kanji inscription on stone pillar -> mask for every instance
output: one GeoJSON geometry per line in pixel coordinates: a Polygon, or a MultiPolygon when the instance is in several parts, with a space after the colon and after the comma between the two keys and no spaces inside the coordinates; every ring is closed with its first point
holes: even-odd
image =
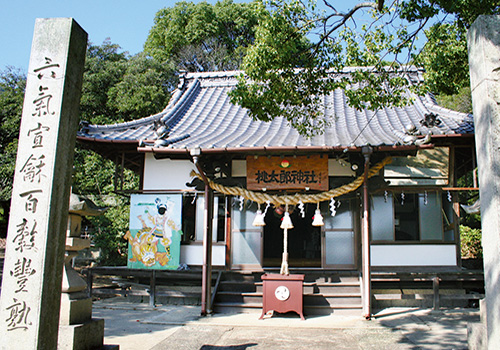
{"type": "Polygon", "coordinates": [[[76,132],[78,125],[78,113],[87,40],[86,32],[71,18],[36,19],[21,124],[8,230],[0,306],[0,349],[56,349],[59,321],[62,276],[68,215],[69,198],[76,132]]]}
{"type": "Polygon", "coordinates": [[[478,165],[481,207],[482,242],[483,247],[485,290],[486,294],[487,344],[487,349],[500,349],[500,227],[499,223],[500,201],[500,16],[492,16],[480,15],[470,28],[468,34],[468,45],[472,100],[475,130],[476,150],[478,165]]]}

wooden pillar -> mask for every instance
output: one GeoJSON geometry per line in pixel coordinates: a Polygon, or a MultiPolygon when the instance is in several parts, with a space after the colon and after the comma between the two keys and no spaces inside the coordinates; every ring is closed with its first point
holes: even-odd
{"type": "Polygon", "coordinates": [[[212,313],[211,298],[212,263],[212,240],[213,234],[212,230],[213,212],[213,192],[207,183],[205,186],[205,198],[204,221],[203,250],[202,286],[202,309],[201,314],[206,315],[212,313]]]}
{"type": "Polygon", "coordinates": [[[363,190],[363,206],[362,229],[362,293],[363,315],[366,319],[371,319],[371,273],[370,250],[369,217],[369,203],[368,180],[369,161],[372,150],[368,145],[367,147],[363,147],[362,152],[365,158],[363,190]]]}
{"type": "Polygon", "coordinates": [[[202,279],[201,314],[204,316],[212,312],[211,299],[212,262],[212,248],[213,224],[212,226],[213,218],[213,192],[209,185],[208,179],[199,163],[199,158],[201,153],[201,149],[193,149],[189,151],[193,159],[193,161],[199,172],[205,184],[204,199],[205,204],[204,213],[203,253],[202,279]]]}
{"type": "Polygon", "coordinates": [[[155,307],[156,305],[156,270],[154,269],[152,270],[151,271],[150,280],[149,299],[149,303],[150,307],[155,307]]]}
{"type": "Polygon", "coordinates": [[[231,213],[231,208],[229,203],[230,197],[226,196],[225,199],[225,210],[226,214],[225,219],[225,239],[226,245],[225,266],[227,271],[230,268],[231,264],[231,242],[232,244],[231,238],[232,240],[231,229],[232,225],[231,222],[232,218],[231,213]]]}
{"type": "Polygon", "coordinates": [[[433,309],[434,311],[438,311],[440,307],[439,285],[440,280],[439,277],[435,276],[432,278],[433,286],[433,309]]]}

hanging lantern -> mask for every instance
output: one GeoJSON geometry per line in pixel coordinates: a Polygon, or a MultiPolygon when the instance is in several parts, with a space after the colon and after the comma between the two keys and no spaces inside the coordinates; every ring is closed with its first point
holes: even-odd
{"type": "Polygon", "coordinates": [[[282,222],[280,226],[283,229],[293,229],[294,226],[293,225],[290,216],[288,212],[288,204],[287,204],[282,222]]]}
{"type": "Polygon", "coordinates": [[[266,225],[264,219],[264,215],[260,209],[258,209],[252,225],[255,226],[264,226],[266,225]]]}
{"type": "Polygon", "coordinates": [[[315,211],[315,215],[313,216],[313,220],[312,225],[315,226],[324,226],[323,218],[321,214],[321,212],[319,208],[319,203],[317,204],[317,208],[315,211]]]}

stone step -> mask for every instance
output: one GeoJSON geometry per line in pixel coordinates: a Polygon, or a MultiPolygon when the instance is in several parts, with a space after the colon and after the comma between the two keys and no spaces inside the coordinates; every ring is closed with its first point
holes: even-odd
{"type": "MultiPolygon", "coordinates": [[[[339,293],[333,294],[311,293],[313,294],[304,293],[303,300],[304,307],[311,306],[326,306],[333,307],[345,305],[361,305],[361,293],[339,293]]],[[[218,292],[215,300],[215,304],[225,303],[254,304],[262,304],[263,293],[259,292],[218,292]]]]}
{"type": "MultiPolygon", "coordinates": [[[[306,318],[312,315],[330,315],[359,316],[362,314],[362,306],[355,304],[350,305],[346,304],[334,307],[324,306],[304,306],[304,314],[306,318]]],[[[257,313],[259,318],[262,310],[262,303],[232,303],[228,302],[226,303],[221,303],[215,304],[213,308],[215,313],[257,313]]]]}
{"type": "Polygon", "coordinates": [[[236,303],[227,302],[223,303],[216,303],[213,307],[213,311],[217,313],[256,313],[261,312],[262,308],[262,303],[236,303]]]}
{"type": "MultiPolygon", "coordinates": [[[[157,306],[158,304],[165,305],[201,305],[201,293],[193,292],[171,291],[157,291],[155,299],[157,306]]],[[[128,290],[108,288],[93,289],[93,297],[100,298],[122,297],[131,302],[142,303],[149,303],[150,296],[148,289],[136,290],[128,290]]]]}
{"type": "MultiPolygon", "coordinates": [[[[305,273],[303,287],[303,300],[304,310],[309,309],[316,314],[331,314],[333,310],[355,310],[354,313],[359,314],[359,311],[362,307],[359,273],[355,272],[347,272],[335,273],[327,271],[315,271],[317,272],[305,273]]],[[[225,272],[221,281],[220,281],[214,303],[214,309],[238,312],[245,312],[246,308],[250,310],[262,307],[263,289],[262,272],[233,272],[225,272]]]]}
{"type": "MultiPolygon", "coordinates": [[[[311,283],[359,283],[359,272],[340,272],[334,273],[317,271],[319,272],[296,272],[305,275],[304,280],[304,284],[311,283]]],[[[263,282],[261,277],[265,272],[246,272],[229,271],[224,273],[222,282],[263,282]]],[[[295,272],[290,271],[293,275],[295,272]]]]}
{"type": "MultiPolygon", "coordinates": [[[[360,284],[358,280],[354,282],[344,282],[326,283],[308,282],[303,284],[304,293],[325,293],[337,291],[347,293],[352,292],[356,292],[360,290],[360,284]]],[[[253,292],[262,292],[263,288],[263,282],[252,282],[254,283],[247,282],[225,281],[221,281],[219,285],[219,291],[230,291],[253,292]]]]}

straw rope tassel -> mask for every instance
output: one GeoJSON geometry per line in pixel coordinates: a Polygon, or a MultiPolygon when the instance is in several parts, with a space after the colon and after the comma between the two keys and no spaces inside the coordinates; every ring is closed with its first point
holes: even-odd
{"type": "Polygon", "coordinates": [[[289,229],[285,228],[283,238],[284,242],[284,246],[282,256],[282,262],[280,272],[281,275],[289,275],[288,256],[288,230],[289,229]]]}

